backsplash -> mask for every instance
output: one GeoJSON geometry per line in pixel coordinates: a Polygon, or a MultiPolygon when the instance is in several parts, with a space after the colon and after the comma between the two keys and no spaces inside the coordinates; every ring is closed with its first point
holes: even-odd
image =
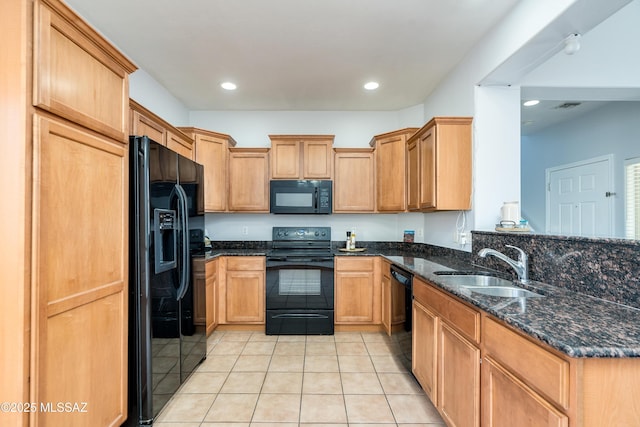
{"type": "Polygon", "coordinates": [[[534,280],[640,309],[640,242],[631,240],[611,239],[599,239],[576,237],[472,231],[472,263],[515,275],[510,266],[494,257],[480,258],[477,254],[482,247],[495,249],[514,259],[518,256],[513,249],[505,248],[505,244],[516,246],[524,250],[529,256],[529,278],[534,280]]]}

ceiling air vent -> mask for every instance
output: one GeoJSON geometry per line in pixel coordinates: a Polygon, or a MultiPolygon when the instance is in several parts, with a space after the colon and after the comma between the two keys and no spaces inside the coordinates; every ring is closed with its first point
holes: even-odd
{"type": "Polygon", "coordinates": [[[580,103],[582,102],[565,102],[565,103],[558,105],[555,107],[553,108],[558,109],[569,109],[574,108],[582,104],[580,103]]]}

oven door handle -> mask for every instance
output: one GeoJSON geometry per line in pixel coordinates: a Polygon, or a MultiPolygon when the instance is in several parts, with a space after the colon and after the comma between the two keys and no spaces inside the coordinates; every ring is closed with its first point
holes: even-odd
{"type": "Polygon", "coordinates": [[[303,318],[324,319],[328,319],[328,316],[319,314],[301,313],[289,313],[285,314],[280,314],[272,316],[272,318],[276,319],[293,318],[303,318]]]}

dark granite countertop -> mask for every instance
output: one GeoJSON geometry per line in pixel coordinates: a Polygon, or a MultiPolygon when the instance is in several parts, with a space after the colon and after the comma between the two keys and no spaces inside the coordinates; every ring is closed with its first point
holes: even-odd
{"type": "MultiPolygon", "coordinates": [[[[435,272],[440,271],[466,271],[479,269],[465,260],[447,256],[430,256],[426,254],[420,256],[400,250],[389,250],[373,247],[361,252],[347,253],[336,250],[334,255],[347,256],[383,256],[393,263],[436,285],[441,289],[502,320],[506,323],[566,354],[571,357],[581,358],[594,357],[640,357],[640,310],[630,307],[532,280],[528,285],[517,285],[544,295],[544,298],[527,298],[523,304],[521,298],[505,298],[486,296],[444,283],[435,272]]],[[[265,256],[267,249],[240,248],[242,249],[215,249],[204,256],[208,260],[220,256],[265,256]]]]}
{"type": "Polygon", "coordinates": [[[445,258],[420,258],[396,256],[386,256],[391,262],[408,270],[456,296],[489,313],[531,336],[572,357],[640,357],[640,310],[630,307],[533,281],[526,285],[516,285],[543,294],[544,298],[527,298],[523,306],[520,298],[501,298],[472,293],[465,289],[443,283],[436,271],[467,270],[474,268],[469,264],[452,264],[445,258]]]}

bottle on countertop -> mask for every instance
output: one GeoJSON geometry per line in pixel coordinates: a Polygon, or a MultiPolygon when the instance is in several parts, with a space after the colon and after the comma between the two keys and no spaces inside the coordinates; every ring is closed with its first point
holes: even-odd
{"type": "Polygon", "coordinates": [[[345,248],[346,250],[350,250],[351,248],[351,233],[352,232],[348,231],[346,233],[346,244],[345,248]]]}
{"type": "Polygon", "coordinates": [[[351,250],[355,250],[356,248],[356,235],[355,231],[352,231],[351,234],[351,244],[350,248],[351,250]]]}

